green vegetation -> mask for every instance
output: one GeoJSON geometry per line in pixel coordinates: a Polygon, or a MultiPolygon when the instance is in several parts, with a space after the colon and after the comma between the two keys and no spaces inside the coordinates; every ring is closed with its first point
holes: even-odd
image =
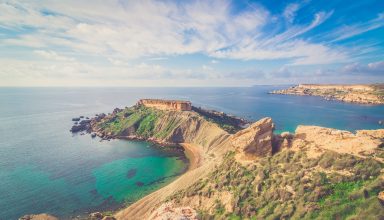
{"type": "Polygon", "coordinates": [[[240,130],[242,129],[242,127],[240,127],[246,123],[244,120],[234,117],[221,112],[206,110],[201,108],[195,107],[191,108],[200,115],[206,119],[206,120],[216,124],[224,130],[228,132],[229,133],[235,133],[240,130]]]}
{"type": "Polygon", "coordinates": [[[384,190],[384,181],[379,175],[383,165],[372,159],[363,159],[348,155],[334,153],[330,151],[317,158],[307,158],[306,152],[297,152],[286,150],[271,157],[263,158],[256,164],[244,166],[235,161],[233,152],[226,155],[223,163],[205,179],[199,181],[186,190],[178,192],[175,196],[169,198],[177,201],[182,197],[201,196],[216,199],[219,192],[228,191],[233,195],[233,212],[227,212],[222,204],[216,201],[216,205],[213,210],[204,210],[203,204],[200,212],[202,219],[336,219],[379,219],[384,216],[384,209],[380,204],[377,198],[378,191],[384,190]]]}
{"type": "Polygon", "coordinates": [[[103,120],[96,125],[96,127],[101,128],[104,133],[109,135],[116,136],[121,136],[136,135],[143,138],[148,138],[153,137],[159,139],[164,139],[171,135],[173,131],[177,128],[181,122],[182,118],[178,117],[171,117],[163,118],[167,116],[164,111],[152,108],[148,108],[143,106],[133,106],[135,107],[126,108],[119,112],[115,114],[109,115],[103,120]]]}
{"type": "Polygon", "coordinates": [[[155,125],[157,121],[162,115],[162,111],[158,111],[150,108],[140,107],[136,107],[125,108],[120,112],[114,115],[107,116],[107,118],[99,123],[97,126],[102,129],[105,133],[109,133],[113,135],[122,136],[136,134],[141,136],[145,138],[152,136],[154,133],[155,125]]]}

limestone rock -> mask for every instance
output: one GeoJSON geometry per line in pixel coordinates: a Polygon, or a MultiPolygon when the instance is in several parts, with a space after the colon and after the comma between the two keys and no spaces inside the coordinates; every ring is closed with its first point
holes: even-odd
{"type": "Polygon", "coordinates": [[[361,136],[370,136],[374,138],[383,139],[384,139],[384,129],[379,129],[375,130],[360,130],[356,131],[356,135],[361,136]]]}
{"type": "Polygon", "coordinates": [[[321,149],[331,150],[340,153],[345,153],[354,155],[358,156],[365,155],[362,153],[370,153],[375,151],[375,150],[383,145],[383,141],[382,134],[384,133],[384,129],[374,130],[370,131],[366,130],[357,131],[355,135],[352,132],[334,129],[315,126],[303,126],[301,125],[297,127],[294,139],[292,145],[293,148],[297,147],[295,148],[306,146],[312,146],[321,149]]]}
{"type": "Polygon", "coordinates": [[[233,135],[232,140],[232,145],[239,151],[244,154],[246,158],[251,158],[261,156],[267,156],[272,154],[272,144],[273,130],[274,126],[271,118],[264,118],[254,123],[247,128],[240,131],[233,135]]]}
{"type": "Polygon", "coordinates": [[[174,204],[168,202],[163,204],[152,213],[149,219],[154,220],[174,219],[191,220],[197,220],[197,212],[193,209],[189,207],[177,207],[176,208],[174,204]]]}
{"type": "Polygon", "coordinates": [[[44,213],[42,214],[36,214],[26,215],[18,219],[21,220],[57,220],[59,219],[55,217],[44,213]]]}
{"type": "Polygon", "coordinates": [[[378,198],[381,204],[384,206],[384,191],[382,191],[378,194],[378,198]]]}

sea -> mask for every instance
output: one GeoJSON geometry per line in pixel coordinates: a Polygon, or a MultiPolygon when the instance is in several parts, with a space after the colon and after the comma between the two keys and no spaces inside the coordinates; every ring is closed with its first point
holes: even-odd
{"type": "Polygon", "coordinates": [[[91,117],[96,114],[112,112],[115,107],[133,106],[140,98],[153,98],[190,100],[194,106],[221,111],[253,121],[266,117],[272,117],[277,133],[285,131],[293,132],[298,125],[316,125],[352,131],[359,129],[375,129],[384,128],[378,121],[384,120],[384,106],[350,104],[337,101],[328,101],[319,97],[276,95],[267,94],[272,90],[284,88],[288,86],[255,86],[253,87],[219,88],[91,88],[0,88],[0,220],[17,219],[25,214],[47,213],[65,219],[86,215],[90,212],[116,210],[133,202],[169,183],[186,171],[188,163],[182,153],[166,150],[147,142],[120,140],[103,141],[98,138],[91,138],[90,135],[73,134],[68,132],[73,124],[71,118],[80,116],[91,117]]]}

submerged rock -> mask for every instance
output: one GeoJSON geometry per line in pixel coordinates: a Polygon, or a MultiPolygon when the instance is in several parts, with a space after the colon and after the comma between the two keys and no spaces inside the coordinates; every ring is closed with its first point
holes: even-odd
{"type": "Polygon", "coordinates": [[[44,213],[42,214],[36,214],[26,215],[18,219],[21,220],[57,220],[59,219],[55,217],[44,213]]]}

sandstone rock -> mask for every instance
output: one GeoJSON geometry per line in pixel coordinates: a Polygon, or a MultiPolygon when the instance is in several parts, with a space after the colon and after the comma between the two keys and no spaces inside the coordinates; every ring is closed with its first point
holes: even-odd
{"type": "Polygon", "coordinates": [[[383,138],[384,129],[374,130],[371,131],[367,130],[359,130],[354,134],[348,131],[339,130],[330,128],[326,128],[315,126],[303,126],[301,125],[297,127],[292,145],[293,148],[308,146],[316,147],[320,149],[325,149],[334,151],[340,153],[344,153],[351,154],[356,156],[360,156],[366,154],[372,153],[376,149],[383,145],[383,138]]]}
{"type": "Polygon", "coordinates": [[[106,217],[102,218],[102,220],[115,220],[117,219],[111,216],[104,216],[106,217]]]}
{"type": "Polygon", "coordinates": [[[149,219],[154,220],[174,219],[187,220],[197,220],[197,212],[193,209],[189,207],[175,207],[175,205],[171,203],[164,203],[152,213],[149,219]]]}
{"type": "Polygon", "coordinates": [[[384,206],[384,191],[382,191],[378,194],[378,198],[381,204],[384,206]]]}
{"type": "Polygon", "coordinates": [[[356,135],[359,136],[370,136],[374,138],[383,139],[384,139],[384,129],[379,129],[375,130],[360,130],[356,131],[356,135]]]}
{"type": "Polygon", "coordinates": [[[273,130],[274,126],[271,118],[264,118],[249,126],[249,127],[234,134],[231,141],[233,146],[242,153],[248,158],[251,158],[259,156],[267,156],[272,154],[272,144],[273,130]]]}
{"type": "Polygon", "coordinates": [[[59,219],[55,217],[44,213],[42,214],[36,214],[26,215],[18,219],[21,220],[57,220],[59,219]]]}

